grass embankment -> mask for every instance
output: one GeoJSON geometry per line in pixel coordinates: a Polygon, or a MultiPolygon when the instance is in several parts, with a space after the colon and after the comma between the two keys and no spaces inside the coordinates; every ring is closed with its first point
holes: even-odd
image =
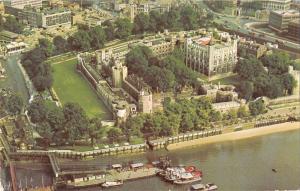
{"type": "Polygon", "coordinates": [[[76,66],[75,66],[77,62],[76,58],[64,62],[56,63],[58,64],[53,63],[52,67],[54,71],[53,73],[54,79],[53,87],[63,105],[64,103],[71,102],[78,103],[86,112],[89,117],[99,117],[103,119],[111,119],[111,115],[105,106],[103,102],[99,99],[94,91],[86,79],[80,74],[76,70],[76,66]]]}
{"type": "Polygon", "coordinates": [[[234,75],[236,74],[222,78],[210,81],[212,82],[210,83],[217,84],[220,82],[221,85],[235,85],[235,86],[239,84],[240,80],[238,76],[239,75],[234,75]]]}

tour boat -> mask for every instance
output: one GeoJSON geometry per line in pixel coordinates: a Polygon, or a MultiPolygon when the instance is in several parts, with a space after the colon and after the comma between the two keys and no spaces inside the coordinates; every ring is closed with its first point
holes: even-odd
{"type": "Polygon", "coordinates": [[[119,186],[123,184],[123,181],[122,180],[119,180],[115,181],[107,181],[101,184],[101,186],[106,188],[109,187],[119,186]]]}
{"type": "Polygon", "coordinates": [[[200,172],[199,173],[195,173],[185,172],[187,173],[183,173],[179,176],[181,177],[173,182],[175,184],[186,184],[195,182],[200,181],[201,181],[202,177],[201,179],[200,172]]]}
{"type": "Polygon", "coordinates": [[[181,178],[180,177],[181,174],[186,172],[186,170],[184,168],[180,167],[171,167],[173,168],[168,168],[164,171],[166,172],[164,173],[159,174],[165,178],[165,180],[172,182],[181,178]]]}
{"type": "Polygon", "coordinates": [[[207,191],[214,191],[218,189],[218,187],[213,183],[209,183],[205,185],[207,191]]]}

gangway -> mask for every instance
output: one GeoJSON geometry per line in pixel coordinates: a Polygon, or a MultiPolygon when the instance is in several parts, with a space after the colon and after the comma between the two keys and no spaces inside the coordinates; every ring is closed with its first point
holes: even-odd
{"type": "Polygon", "coordinates": [[[57,159],[55,155],[51,153],[52,154],[48,154],[49,159],[55,176],[57,178],[60,176],[61,172],[60,168],[59,167],[57,159]]]}

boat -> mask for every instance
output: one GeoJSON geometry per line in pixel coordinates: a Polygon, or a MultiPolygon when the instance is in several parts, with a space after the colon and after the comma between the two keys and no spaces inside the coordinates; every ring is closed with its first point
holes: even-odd
{"type": "Polygon", "coordinates": [[[199,181],[203,180],[202,179],[201,177],[188,172],[184,173],[181,174],[179,179],[176,180],[175,179],[173,183],[176,184],[187,184],[199,181]]]}
{"type": "Polygon", "coordinates": [[[277,171],[277,169],[273,168],[272,171],[276,173],[277,171]]]}
{"type": "Polygon", "coordinates": [[[206,190],[209,191],[214,191],[218,189],[217,185],[216,185],[213,183],[207,183],[205,186],[206,190]]]}
{"type": "Polygon", "coordinates": [[[204,185],[200,183],[199,184],[195,184],[191,186],[191,190],[205,191],[206,190],[205,185],[204,185]]]}
{"type": "Polygon", "coordinates": [[[165,171],[165,173],[160,173],[160,175],[164,177],[164,179],[170,182],[174,182],[176,180],[180,179],[180,176],[181,174],[186,172],[185,168],[181,167],[173,167],[171,168],[167,168],[165,171]]]}
{"type": "Polygon", "coordinates": [[[175,184],[185,184],[192,183],[197,181],[201,181],[202,177],[202,172],[199,170],[194,166],[188,166],[186,167],[177,167],[167,168],[166,170],[159,173],[157,174],[161,176],[166,180],[175,184]]]}
{"type": "Polygon", "coordinates": [[[101,184],[101,186],[105,188],[119,186],[123,184],[123,181],[122,180],[118,180],[116,181],[107,181],[101,184]]]}

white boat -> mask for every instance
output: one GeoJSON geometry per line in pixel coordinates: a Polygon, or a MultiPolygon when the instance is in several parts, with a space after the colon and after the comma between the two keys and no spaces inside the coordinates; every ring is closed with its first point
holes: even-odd
{"type": "Polygon", "coordinates": [[[204,184],[198,183],[200,184],[195,184],[191,186],[191,190],[205,191],[206,189],[204,184]]]}
{"type": "Polygon", "coordinates": [[[107,181],[101,184],[101,186],[106,188],[111,187],[119,186],[123,184],[123,181],[122,180],[119,180],[115,181],[107,181]]]}
{"type": "Polygon", "coordinates": [[[213,183],[209,183],[205,185],[207,191],[214,191],[218,189],[217,185],[216,185],[213,183]]]}
{"type": "Polygon", "coordinates": [[[166,173],[161,173],[161,176],[164,176],[165,180],[172,182],[181,178],[180,177],[181,174],[186,172],[184,168],[179,167],[175,167],[173,168],[167,168],[165,172],[166,173]]]}
{"type": "Polygon", "coordinates": [[[199,181],[200,181],[203,179],[199,176],[193,176],[192,173],[182,173],[179,179],[173,181],[175,182],[172,183],[177,184],[187,184],[199,181]]]}

